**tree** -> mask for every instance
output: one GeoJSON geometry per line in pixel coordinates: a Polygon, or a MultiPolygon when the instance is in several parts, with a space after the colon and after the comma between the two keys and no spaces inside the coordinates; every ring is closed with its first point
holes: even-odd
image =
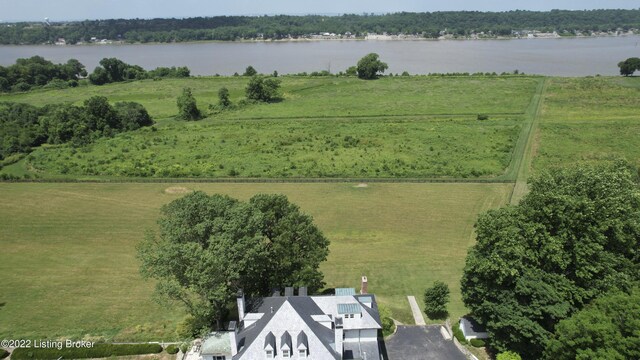
{"type": "Polygon", "coordinates": [[[636,176],[626,163],[618,162],[613,164],[598,166],[582,166],[542,174],[530,180],[530,192],[518,205],[490,211],[480,216],[476,224],[477,243],[469,250],[461,283],[463,301],[478,321],[486,325],[492,339],[491,344],[498,351],[514,351],[529,359],[541,358],[545,344],[552,334],[557,323],[566,318],[606,291],[615,288],[624,289],[640,277],[640,254],[637,250],[640,237],[640,198],[636,176]]]}
{"type": "Polygon", "coordinates": [[[157,280],[156,293],[160,300],[181,303],[194,318],[194,322],[219,326],[226,313],[227,306],[231,303],[240,289],[248,296],[267,296],[274,287],[281,288],[285,286],[307,286],[312,293],[324,287],[323,276],[318,267],[327,258],[329,242],[314,224],[311,217],[303,213],[283,195],[256,195],[247,202],[242,202],[223,195],[208,195],[202,192],[194,192],[163,206],[159,236],[150,233],[138,246],[138,257],[141,261],[141,272],[144,277],[157,280]]]}
{"type": "Polygon", "coordinates": [[[142,127],[154,125],[154,123],[147,111],[141,104],[133,102],[119,102],[115,104],[114,108],[120,123],[120,127],[124,130],[129,131],[136,130],[142,127]]]}
{"type": "Polygon", "coordinates": [[[425,312],[431,319],[447,318],[447,305],[450,295],[448,285],[441,281],[435,281],[432,287],[426,289],[424,296],[425,312]]]}
{"type": "Polygon", "coordinates": [[[636,71],[640,71],[640,58],[636,57],[632,57],[625,60],[617,64],[620,69],[620,74],[624,76],[628,76],[632,75],[636,71]]]}
{"type": "Polygon", "coordinates": [[[93,73],[89,75],[89,80],[92,84],[97,85],[103,85],[107,83],[109,83],[109,76],[107,72],[104,68],[100,67],[96,67],[93,73]]]}
{"type": "Polygon", "coordinates": [[[640,359],[640,288],[634,288],[630,294],[618,291],[612,292],[596,300],[585,308],[559,323],[555,330],[555,336],[548,342],[545,353],[545,358],[561,360],[578,359],[640,359]]]}
{"type": "Polygon", "coordinates": [[[230,99],[229,94],[229,90],[225,87],[221,87],[218,92],[219,104],[222,108],[227,108],[232,105],[230,99]]]}
{"type": "Polygon", "coordinates": [[[359,78],[364,79],[375,79],[378,77],[378,73],[382,73],[388,68],[387,64],[379,60],[379,55],[375,53],[370,53],[359,60],[357,64],[357,73],[359,78]]]}
{"type": "Polygon", "coordinates": [[[243,76],[253,76],[257,75],[257,72],[252,66],[248,66],[243,74],[243,76]]]}
{"type": "Polygon", "coordinates": [[[192,93],[190,88],[184,88],[182,94],[178,97],[177,102],[178,109],[179,111],[178,118],[184,120],[199,120],[201,117],[201,113],[197,106],[196,101],[192,93]]]}
{"type": "Polygon", "coordinates": [[[276,100],[280,98],[279,90],[280,84],[280,80],[273,78],[269,78],[265,79],[264,77],[256,75],[251,78],[246,88],[246,97],[251,100],[259,101],[264,102],[271,102],[276,100]]]}

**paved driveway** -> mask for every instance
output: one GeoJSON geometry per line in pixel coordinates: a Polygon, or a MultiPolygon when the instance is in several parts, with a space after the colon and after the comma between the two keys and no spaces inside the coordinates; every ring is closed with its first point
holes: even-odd
{"type": "Polygon", "coordinates": [[[440,331],[440,325],[434,326],[399,326],[396,333],[385,341],[388,356],[389,360],[466,360],[466,358],[457,348],[452,341],[444,339],[440,331]]]}

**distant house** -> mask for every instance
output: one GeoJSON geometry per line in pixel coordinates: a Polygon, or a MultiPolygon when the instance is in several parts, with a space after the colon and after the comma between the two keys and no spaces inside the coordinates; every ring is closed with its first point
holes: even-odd
{"type": "Polygon", "coordinates": [[[490,337],[484,326],[480,324],[474,319],[468,316],[460,318],[460,328],[464,336],[467,340],[476,339],[484,339],[490,337]]]}
{"type": "Polygon", "coordinates": [[[224,348],[219,342],[215,350],[205,355],[207,340],[202,345],[202,357],[207,360],[274,359],[360,359],[377,360],[382,359],[380,350],[383,340],[377,336],[382,324],[374,294],[366,294],[367,280],[364,276],[361,293],[357,295],[354,288],[337,288],[334,295],[318,296],[307,296],[307,288],[301,287],[295,296],[293,288],[286,288],[284,296],[280,296],[279,292],[270,297],[245,301],[244,294],[239,294],[237,298],[240,323],[231,322],[227,333],[229,337],[231,358],[224,358],[219,349],[224,348]]]}

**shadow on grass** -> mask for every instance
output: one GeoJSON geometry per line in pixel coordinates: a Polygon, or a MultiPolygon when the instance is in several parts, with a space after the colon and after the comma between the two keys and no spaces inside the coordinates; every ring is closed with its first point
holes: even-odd
{"type": "Polygon", "coordinates": [[[436,312],[425,312],[429,319],[434,320],[446,320],[449,316],[449,315],[448,311],[440,311],[436,312]]]}

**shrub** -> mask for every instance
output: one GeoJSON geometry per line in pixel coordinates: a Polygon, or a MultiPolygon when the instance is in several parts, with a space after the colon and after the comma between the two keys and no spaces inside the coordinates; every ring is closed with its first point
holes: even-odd
{"type": "Polygon", "coordinates": [[[496,360],[522,360],[521,356],[518,354],[514,352],[510,351],[506,351],[497,355],[496,360]]]}
{"type": "Polygon", "coordinates": [[[483,340],[479,339],[472,339],[468,342],[474,347],[483,347],[485,346],[485,342],[483,340]]]}
{"type": "Polygon", "coordinates": [[[280,80],[273,78],[268,78],[266,79],[261,76],[253,76],[250,80],[245,90],[247,99],[256,101],[265,102],[271,102],[280,99],[279,89],[280,87],[280,80]]]}
{"type": "Polygon", "coordinates": [[[462,331],[459,327],[459,323],[456,323],[452,328],[454,337],[461,343],[466,345],[467,341],[462,331]]]}
{"type": "Polygon", "coordinates": [[[450,295],[448,285],[441,281],[436,281],[431,288],[426,289],[424,296],[425,312],[431,319],[446,318],[447,314],[447,305],[450,295]]]}
{"type": "Polygon", "coordinates": [[[70,359],[101,358],[116,356],[155,354],[163,351],[162,345],[156,344],[126,344],[122,345],[108,344],[96,344],[90,348],[63,348],[59,350],[55,348],[20,348],[15,350],[12,354],[12,359],[18,360],[27,359],[40,359],[44,360],[61,358],[70,359]]]}
{"type": "Polygon", "coordinates": [[[488,115],[484,114],[478,114],[477,116],[477,120],[488,120],[488,115]]]}
{"type": "Polygon", "coordinates": [[[164,350],[169,354],[176,354],[180,350],[178,346],[173,344],[171,345],[170,345],[164,350]]]}
{"type": "Polygon", "coordinates": [[[395,324],[393,320],[391,310],[387,306],[382,304],[378,304],[378,308],[382,324],[382,328],[383,336],[387,336],[392,334],[395,330],[395,324]]]}
{"type": "Polygon", "coordinates": [[[0,349],[0,359],[3,359],[9,356],[10,354],[9,352],[3,349],[0,349]]]}

